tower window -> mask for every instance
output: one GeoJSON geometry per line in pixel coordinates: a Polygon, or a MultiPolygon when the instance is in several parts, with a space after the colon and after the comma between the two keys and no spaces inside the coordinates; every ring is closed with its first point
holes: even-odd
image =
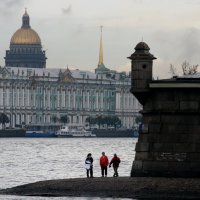
{"type": "Polygon", "coordinates": [[[145,68],[147,67],[145,63],[143,66],[142,64],[142,68],[145,69],[147,69],[145,68]]]}

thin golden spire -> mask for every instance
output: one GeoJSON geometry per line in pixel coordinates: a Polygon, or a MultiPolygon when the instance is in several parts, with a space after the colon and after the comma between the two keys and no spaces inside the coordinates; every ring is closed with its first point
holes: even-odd
{"type": "Polygon", "coordinates": [[[103,63],[103,52],[102,39],[102,31],[103,27],[101,24],[100,29],[100,44],[99,57],[99,61],[98,65],[102,65],[103,63]]]}

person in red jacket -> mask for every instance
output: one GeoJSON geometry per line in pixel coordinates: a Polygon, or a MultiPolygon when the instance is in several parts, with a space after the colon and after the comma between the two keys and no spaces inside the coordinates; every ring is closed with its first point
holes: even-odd
{"type": "Polygon", "coordinates": [[[105,152],[102,152],[102,157],[101,155],[100,160],[101,172],[103,178],[105,173],[105,177],[107,177],[107,167],[109,163],[108,157],[105,155],[105,152]]]}
{"type": "Polygon", "coordinates": [[[113,177],[118,177],[118,171],[119,163],[121,162],[119,157],[117,157],[117,154],[114,154],[114,156],[111,161],[109,165],[110,168],[112,164],[113,165],[114,173],[113,177]]]}

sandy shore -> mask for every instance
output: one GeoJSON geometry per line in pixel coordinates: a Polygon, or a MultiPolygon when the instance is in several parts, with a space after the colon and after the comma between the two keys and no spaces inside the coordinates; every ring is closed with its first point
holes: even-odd
{"type": "Polygon", "coordinates": [[[115,178],[111,177],[105,178],[81,178],[69,179],[49,180],[37,182],[6,189],[0,191],[0,194],[18,195],[33,196],[73,196],[80,197],[78,196],[93,197],[113,197],[145,199],[145,198],[158,199],[200,199],[200,179],[169,178],[136,177],[133,178],[129,177],[119,177],[115,178]]]}

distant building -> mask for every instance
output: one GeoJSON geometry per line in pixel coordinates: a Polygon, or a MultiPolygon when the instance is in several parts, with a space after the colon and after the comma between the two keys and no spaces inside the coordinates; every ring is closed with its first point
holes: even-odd
{"type": "Polygon", "coordinates": [[[4,112],[10,119],[10,126],[13,127],[20,124],[54,123],[54,119],[66,115],[69,117],[70,123],[76,123],[84,125],[87,117],[106,116],[111,116],[116,115],[122,120],[122,126],[129,128],[133,127],[134,123],[134,119],[141,107],[135,97],[130,93],[131,81],[131,75],[124,72],[120,73],[109,69],[104,66],[103,62],[102,31],[100,42],[99,64],[94,73],[89,71],[75,70],[70,70],[68,67],[64,69],[54,68],[45,68],[44,64],[46,59],[45,53],[41,51],[41,42],[38,35],[29,28],[29,18],[26,11],[23,17],[23,26],[28,26],[29,34],[24,34],[23,30],[19,29],[14,35],[11,40],[11,50],[6,52],[6,67],[0,67],[0,113],[4,112]],[[21,55],[24,44],[28,48],[24,50],[26,54],[30,44],[30,49],[38,48],[38,53],[34,59],[35,65],[31,61],[31,55],[27,54],[27,64],[25,58],[21,55]],[[16,51],[17,63],[13,57],[15,52],[10,53],[16,46],[16,51]],[[42,63],[40,58],[44,58],[42,63]]]}
{"type": "Polygon", "coordinates": [[[12,37],[10,43],[10,50],[6,50],[5,62],[5,66],[14,67],[18,67],[37,68],[45,68],[46,66],[46,58],[47,60],[45,53],[42,49],[41,41],[39,36],[30,26],[29,20],[29,16],[26,10],[22,18],[22,27],[15,32],[12,37]]]}

